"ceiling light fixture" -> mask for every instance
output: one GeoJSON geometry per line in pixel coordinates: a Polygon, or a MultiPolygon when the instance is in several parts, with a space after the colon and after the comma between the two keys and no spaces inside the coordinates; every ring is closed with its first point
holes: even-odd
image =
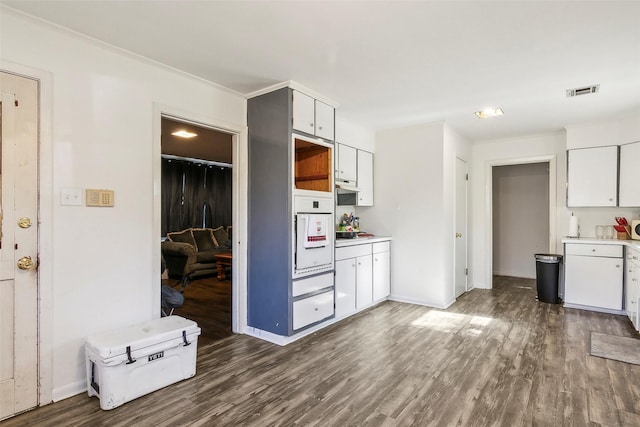
{"type": "Polygon", "coordinates": [[[489,108],[481,111],[476,111],[475,114],[477,117],[482,119],[487,118],[493,117],[500,116],[504,114],[502,109],[500,108],[489,108]]]}
{"type": "Polygon", "coordinates": [[[178,130],[180,131],[173,132],[172,135],[175,136],[183,138],[188,138],[186,139],[192,138],[197,136],[197,134],[195,133],[184,130],[178,130]]]}

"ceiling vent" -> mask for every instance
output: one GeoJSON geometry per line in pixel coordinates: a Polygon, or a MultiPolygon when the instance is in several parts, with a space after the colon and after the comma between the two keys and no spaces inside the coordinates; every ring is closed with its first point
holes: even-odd
{"type": "Polygon", "coordinates": [[[572,97],[596,93],[599,91],[599,84],[595,85],[585,87],[577,88],[566,90],[566,96],[568,97],[572,97]]]}

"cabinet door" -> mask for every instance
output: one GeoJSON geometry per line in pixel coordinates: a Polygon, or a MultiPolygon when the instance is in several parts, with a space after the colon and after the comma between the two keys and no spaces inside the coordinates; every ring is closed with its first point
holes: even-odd
{"type": "Polygon", "coordinates": [[[619,197],[619,206],[626,207],[636,207],[640,206],[640,187],[638,184],[640,181],[640,167],[638,167],[638,159],[640,159],[640,142],[628,144],[620,146],[619,197]]]}
{"type": "Polygon", "coordinates": [[[292,128],[313,135],[315,131],[315,100],[311,97],[293,89],[293,112],[292,110],[293,118],[292,128]]]}
{"type": "Polygon", "coordinates": [[[334,139],[334,108],[329,105],[317,100],[315,102],[315,135],[325,139],[333,141],[334,139]]]}
{"type": "Polygon", "coordinates": [[[338,166],[336,173],[337,178],[343,180],[357,182],[357,151],[355,148],[342,144],[338,144],[338,166]]]}
{"type": "Polygon", "coordinates": [[[373,301],[372,265],[372,255],[368,255],[366,256],[358,257],[356,260],[356,308],[360,309],[372,303],[373,301]]]}
{"type": "Polygon", "coordinates": [[[373,154],[362,150],[357,150],[357,185],[360,190],[357,197],[357,206],[373,206],[373,154]]]}
{"type": "Polygon", "coordinates": [[[568,180],[567,207],[573,207],[617,206],[617,182],[618,146],[613,146],[568,150],[568,180]]]}
{"type": "Polygon", "coordinates": [[[623,267],[623,258],[596,257],[567,255],[565,265],[565,303],[617,310],[622,310],[623,267]]]}
{"type": "Polygon", "coordinates": [[[373,253],[373,300],[376,301],[386,298],[390,293],[390,252],[373,253]]]}
{"type": "Polygon", "coordinates": [[[340,260],[335,262],[335,317],[341,317],[353,313],[356,309],[356,258],[340,260]]]}

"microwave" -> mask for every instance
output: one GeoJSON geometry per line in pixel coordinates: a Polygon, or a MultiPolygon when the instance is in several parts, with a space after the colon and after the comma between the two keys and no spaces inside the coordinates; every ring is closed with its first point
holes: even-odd
{"type": "Polygon", "coordinates": [[[635,240],[640,240],[640,220],[632,220],[631,223],[631,238],[635,240]]]}

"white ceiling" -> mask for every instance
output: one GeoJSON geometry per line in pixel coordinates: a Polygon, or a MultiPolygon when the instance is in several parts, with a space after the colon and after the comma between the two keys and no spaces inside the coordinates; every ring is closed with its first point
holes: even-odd
{"type": "Polygon", "coordinates": [[[291,79],[339,103],[338,116],[377,129],[444,120],[473,141],[561,130],[565,125],[625,116],[640,109],[640,1],[561,2],[557,1],[522,2],[402,1],[275,1],[1,1],[6,5],[225,86],[245,94],[291,79]],[[566,99],[565,89],[600,84],[600,93],[566,99]],[[506,113],[501,117],[484,120],[477,119],[472,112],[497,105],[506,113]]]}

